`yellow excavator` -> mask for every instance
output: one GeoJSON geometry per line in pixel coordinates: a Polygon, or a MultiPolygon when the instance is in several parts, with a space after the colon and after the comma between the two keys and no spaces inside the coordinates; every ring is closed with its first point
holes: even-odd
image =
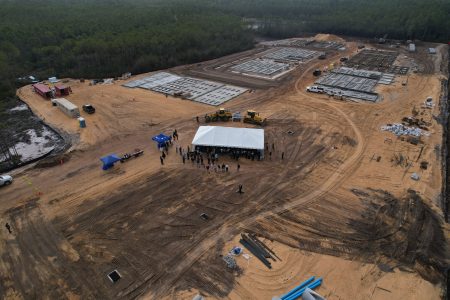
{"type": "Polygon", "coordinates": [[[252,110],[248,110],[246,115],[244,117],[243,122],[246,123],[254,124],[258,125],[263,126],[266,124],[266,119],[261,117],[258,113],[252,110]]]}
{"type": "Polygon", "coordinates": [[[223,109],[225,108],[220,108],[219,110],[214,113],[205,115],[205,122],[227,121],[228,121],[232,118],[232,114],[230,111],[223,109]]]}

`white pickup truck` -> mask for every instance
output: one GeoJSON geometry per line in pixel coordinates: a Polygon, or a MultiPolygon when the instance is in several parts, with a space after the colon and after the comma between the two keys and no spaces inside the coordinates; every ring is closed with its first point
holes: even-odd
{"type": "Polygon", "coordinates": [[[12,183],[13,179],[10,175],[1,175],[0,178],[0,186],[4,186],[8,185],[12,183]]]}
{"type": "Polygon", "coordinates": [[[322,87],[316,86],[308,86],[306,89],[307,92],[321,93],[325,93],[324,89],[322,87]]]}

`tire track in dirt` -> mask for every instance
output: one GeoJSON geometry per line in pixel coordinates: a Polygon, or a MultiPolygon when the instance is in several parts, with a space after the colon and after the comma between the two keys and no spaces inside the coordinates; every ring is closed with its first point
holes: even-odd
{"type": "MultiPolygon", "coordinates": [[[[194,249],[186,254],[186,258],[167,274],[169,278],[164,278],[164,283],[160,285],[157,290],[149,292],[152,298],[157,298],[163,294],[167,294],[170,289],[180,277],[184,273],[201,257],[221,239],[231,239],[235,232],[247,227],[259,220],[274,215],[278,214],[298,206],[317,200],[328,192],[336,187],[352,174],[349,170],[356,165],[357,166],[361,158],[366,145],[364,139],[360,130],[347,114],[337,107],[329,102],[320,101],[320,104],[324,104],[329,107],[343,117],[353,130],[356,137],[357,144],[354,153],[342,164],[338,168],[321,186],[317,187],[312,191],[274,209],[260,213],[257,217],[252,219],[245,217],[241,218],[240,222],[234,218],[234,220],[226,222],[219,229],[203,239],[203,241],[195,245],[194,249]]],[[[320,63],[316,63],[309,67],[297,80],[295,87],[297,94],[305,96],[303,92],[298,88],[299,83],[309,71],[316,67],[320,63]]],[[[268,189],[267,196],[278,189],[278,184],[282,184],[286,176],[279,176],[277,182],[273,186],[277,188],[268,189]]],[[[296,147],[296,151],[300,151],[300,146],[296,147]]],[[[163,279],[162,275],[159,279],[163,279]]]]}

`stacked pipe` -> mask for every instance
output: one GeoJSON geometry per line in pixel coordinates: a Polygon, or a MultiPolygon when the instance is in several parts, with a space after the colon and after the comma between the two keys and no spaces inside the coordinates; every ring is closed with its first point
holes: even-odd
{"type": "Polygon", "coordinates": [[[271,263],[266,259],[271,257],[274,261],[275,260],[272,256],[266,249],[265,244],[263,247],[263,243],[255,238],[245,234],[241,234],[241,236],[240,243],[245,247],[256,257],[265,265],[270,269],[271,269],[271,263]]]}
{"type": "Polygon", "coordinates": [[[259,240],[255,234],[249,234],[250,237],[263,248],[268,251],[268,252],[270,256],[275,262],[276,259],[274,258],[276,258],[281,261],[281,260],[269,247],[259,240]]]}
{"type": "Polygon", "coordinates": [[[297,291],[308,286],[308,284],[312,283],[314,281],[315,277],[316,276],[311,276],[310,278],[303,282],[299,285],[295,287],[291,290],[285,294],[281,295],[280,298],[284,300],[285,299],[293,294],[297,291]]]}
{"type": "Polygon", "coordinates": [[[282,295],[281,298],[283,300],[293,300],[297,299],[302,296],[302,295],[305,291],[307,288],[312,289],[313,289],[321,285],[323,280],[322,278],[318,278],[317,280],[313,281],[315,277],[313,276],[286,294],[282,295]]]}

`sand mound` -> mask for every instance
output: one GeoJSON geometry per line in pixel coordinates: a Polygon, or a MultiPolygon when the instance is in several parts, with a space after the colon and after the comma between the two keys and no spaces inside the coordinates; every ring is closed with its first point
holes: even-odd
{"type": "Polygon", "coordinates": [[[317,34],[314,38],[314,40],[319,41],[330,41],[341,42],[345,42],[344,39],[341,38],[337,36],[330,34],[317,34]]]}

